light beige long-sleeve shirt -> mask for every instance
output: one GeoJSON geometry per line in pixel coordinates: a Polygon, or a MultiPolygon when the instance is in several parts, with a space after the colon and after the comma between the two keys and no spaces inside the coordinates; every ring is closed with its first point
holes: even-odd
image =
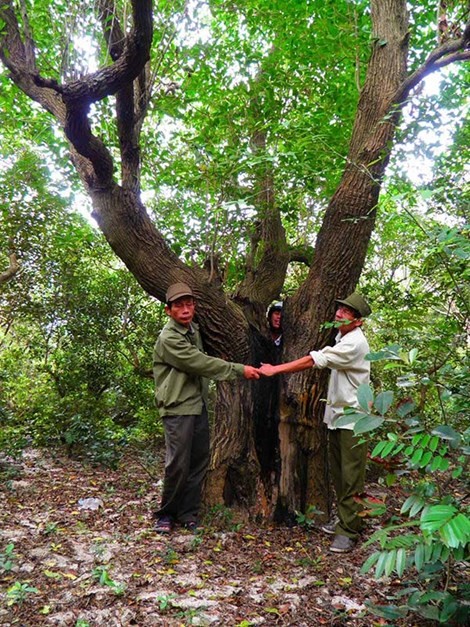
{"type": "MultiPolygon", "coordinates": [[[[335,339],[336,343],[333,347],[326,347],[319,351],[311,351],[310,355],[314,361],[314,368],[331,368],[324,419],[325,423],[329,429],[335,429],[335,423],[338,418],[343,415],[345,407],[359,408],[357,397],[358,387],[362,384],[370,384],[370,362],[365,360],[365,355],[370,351],[368,343],[360,327],[358,327],[344,335],[338,334],[335,339]]],[[[346,429],[353,429],[353,423],[339,427],[346,429]]]]}

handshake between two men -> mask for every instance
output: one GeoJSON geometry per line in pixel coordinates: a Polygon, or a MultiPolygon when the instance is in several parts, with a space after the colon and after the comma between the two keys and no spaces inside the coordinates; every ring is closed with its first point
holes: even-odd
{"type": "Polygon", "coordinates": [[[243,375],[245,379],[259,379],[261,375],[266,376],[272,376],[278,374],[277,367],[270,364],[263,364],[258,368],[251,366],[245,365],[243,375]]]}

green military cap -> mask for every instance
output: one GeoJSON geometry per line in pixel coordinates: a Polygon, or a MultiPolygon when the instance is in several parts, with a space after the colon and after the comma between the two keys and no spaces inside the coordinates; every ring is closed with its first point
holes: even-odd
{"type": "Polygon", "coordinates": [[[166,303],[170,303],[184,296],[190,296],[195,297],[190,287],[185,283],[179,282],[174,284],[170,285],[166,293],[166,303]]]}
{"type": "Polygon", "coordinates": [[[372,311],[369,305],[365,299],[358,293],[354,292],[345,299],[337,299],[335,302],[338,304],[343,304],[349,307],[357,312],[361,318],[370,315],[372,311]]]}

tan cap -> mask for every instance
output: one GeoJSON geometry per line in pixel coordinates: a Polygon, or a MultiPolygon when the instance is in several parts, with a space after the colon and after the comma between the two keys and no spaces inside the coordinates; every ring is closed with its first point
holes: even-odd
{"type": "Polygon", "coordinates": [[[365,317],[371,314],[372,310],[366,300],[358,293],[354,292],[345,299],[338,299],[334,302],[346,305],[360,314],[360,317],[365,317]]]}
{"type": "Polygon", "coordinates": [[[190,296],[195,297],[190,287],[185,283],[180,282],[170,285],[166,293],[166,303],[170,303],[184,296],[190,296]]]}

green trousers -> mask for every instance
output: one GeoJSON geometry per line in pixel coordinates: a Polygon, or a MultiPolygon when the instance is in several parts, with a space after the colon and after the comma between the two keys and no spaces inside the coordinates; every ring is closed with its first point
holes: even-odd
{"type": "Polygon", "coordinates": [[[367,443],[358,444],[359,438],[355,436],[352,430],[344,429],[334,429],[328,431],[329,437],[329,452],[330,472],[337,499],[337,512],[339,520],[336,529],[336,534],[344,535],[356,539],[362,527],[363,520],[358,514],[363,507],[354,500],[354,496],[364,492],[365,474],[367,454],[367,443]]]}
{"type": "Polygon", "coordinates": [[[155,513],[156,517],[169,516],[179,523],[198,522],[202,485],[210,459],[209,440],[209,428],[207,412],[204,407],[201,415],[165,416],[163,420],[165,436],[166,452],[164,481],[160,508],[155,513]]]}

